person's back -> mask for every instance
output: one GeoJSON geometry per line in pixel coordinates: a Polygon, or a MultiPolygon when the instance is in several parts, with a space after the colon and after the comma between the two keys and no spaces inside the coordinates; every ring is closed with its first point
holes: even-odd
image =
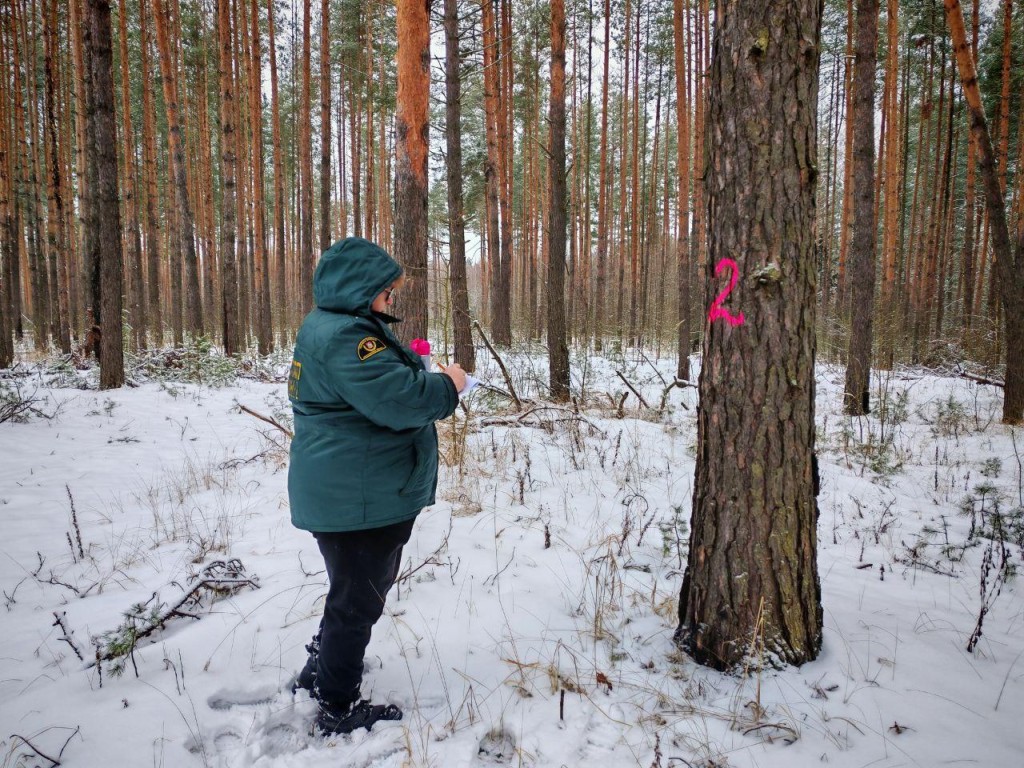
{"type": "Polygon", "coordinates": [[[378,719],[400,719],[399,709],[358,701],[363,656],[373,625],[381,615],[385,597],[396,576],[401,553],[420,509],[433,503],[437,480],[437,436],[434,422],[453,413],[466,377],[456,364],[440,374],[427,373],[418,355],[403,347],[387,326],[397,320],[384,312],[402,281],[402,268],[380,247],[360,238],[348,238],[335,243],[319,260],[314,279],[315,307],[304,320],[297,336],[288,389],[294,415],[294,437],[291,443],[288,488],[293,525],[312,532],[324,557],[330,586],[319,631],[309,646],[307,663],[294,685],[308,690],[321,704],[314,731],[337,734],[372,725],[378,719]]]}

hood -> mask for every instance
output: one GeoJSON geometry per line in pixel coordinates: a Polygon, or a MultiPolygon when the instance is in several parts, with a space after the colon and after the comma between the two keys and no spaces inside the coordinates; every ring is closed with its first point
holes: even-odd
{"type": "Polygon", "coordinates": [[[402,271],[398,263],[381,247],[363,238],[351,237],[337,241],[322,254],[315,271],[313,282],[313,293],[315,305],[322,309],[359,315],[371,315],[371,304],[382,291],[398,278],[402,271]]]}

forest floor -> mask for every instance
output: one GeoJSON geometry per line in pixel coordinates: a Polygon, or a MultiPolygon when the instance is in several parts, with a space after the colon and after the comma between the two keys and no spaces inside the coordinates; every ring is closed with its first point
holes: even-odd
{"type": "MultiPolygon", "coordinates": [[[[1017,766],[1024,751],[1024,602],[1016,572],[1024,556],[1024,432],[1000,425],[1000,389],[916,370],[878,372],[872,383],[878,414],[854,419],[841,413],[842,369],[817,368],[817,438],[822,483],[818,540],[825,627],[821,657],[800,668],[773,669],[756,663],[730,676],[697,666],[671,643],[688,543],[696,440],[695,389],[672,389],[659,409],[675,360],[636,353],[572,361],[579,412],[534,403],[515,415],[499,395],[478,389],[442,428],[438,503],[421,515],[368,652],[364,695],[401,706],[406,718],[346,737],[309,738],[314,702],[283,689],[302,663],[321,611],[326,581],[314,539],[288,522],[286,435],[238,406],[289,424],[284,359],[251,361],[238,370],[201,349],[131,360],[129,388],[97,390],[97,375],[51,358],[0,371],[0,408],[28,403],[0,426],[0,618],[0,766],[228,766],[369,768],[491,766],[786,767],[1017,766]],[[626,387],[617,370],[645,397],[646,409],[626,387]],[[131,652],[97,664],[97,654],[131,652]],[[982,633],[967,651],[981,615],[982,633]]],[[[508,360],[520,398],[539,398],[547,378],[545,357],[523,350],[508,360]]],[[[479,377],[504,389],[497,367],[487,363],[479,377]]]]}

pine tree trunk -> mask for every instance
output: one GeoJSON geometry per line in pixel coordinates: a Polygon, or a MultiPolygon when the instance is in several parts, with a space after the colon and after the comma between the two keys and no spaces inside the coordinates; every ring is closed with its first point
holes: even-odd
{"type": "Polygon", "coordinates": [[[92,48],[90,75],[92,96],[96,160],[95,221],[99,246],[102,287],[101,303],[100,384],[102,389],[118,388],[124,384],[122,333],[122,288],[123,280],[118,180],[117,145],[114,104],[112,40],[110,4],[108,0],[87,0],[92,48]]]}
{"type": "Polygon", "coordinates": [[[85,330],[95,323],[101,323],[102,309],[101,294],[100,255],[98,239],[99,228],[96,221],[97,193],[96,188],[97,182],[94,87],[91,81],[93,48],[91,13],[87,0],[73,0],[78,6],[80,24],[81,60],[80,83],[81,107],[83,114],[82,178],[79,189],[82,226],[83,293],[85,298],[85,330]]]}
{"type": "Polygon", "coordinates": [[[959,0],[944,0],[945,13],[951,33],[965,98],[969,107],[971,129],[975,136],[978,153],[978,168],[984,184],[986,206],[989,218],[995,269],[998,273],[1000,297],[1003,304],[1004,334],[1007,355],[1002,422],[1008,424],[1017,424],[1024,420],[1024,355],[1019,353],[1024,347],[1024,234],[1024,229],[1019,228],[1016,246],[1011,245],[1004,201],[995,162],[995,157],[977,82],[975,67],[967,41],[963,15],[959,0]]]}
{"type": "Polygon", "coordinates": [[[365,44],[366,84],[366,92],[364,105],[366,120],[365,142],[363,155],[365,160],[364,175],[364,237],[372,241],[378,235],[375,231],[376,211],[375,153],[374,155],[375,135],[374,121],[375,113],[373,58],[374,31],[373,26],[374,20],[372,8],[367,20],[365,44]]]}
{"type": "MultiPolygon", "coordinates": [[[[16,252],[16,243],[13,226],[12,205],[12,185],[13,177],[11,164],[13,155],[11,149],[9,92],[6,87],[0,89],[0,368],[10,367],[14,357],[13,336],[15,324],[14,303],[12,294],[14,282],[13,273],[16,252]]],[[[6,29],[0,24],[0,80],[5,84],[10,83],[7,61],[6,29]]]]}
{"type": "Polygon", "coordinates": [[[320,241],[320,251],[326,251],[332,243],[330,226],[332,215],[330,200],[331,186],[331,105],[330,32],[329,0],[321,0],[320,77],[321,139],[320,166],[320,201],[321,213],[319,237],[320,241]]]}
{"type": "MultiPolygon", "coordinates": [[[[51,0],[44,6],[44,58],[46,105],[46,163],[48,171],[47,192],[47,231],[48,249],[54,262],[59,260],[63,263],[67,256],[68,250],[63,238],[64,203],[59,144],[58,84],[56,39],[57,31],[56,2],[51,0]]],[[[71,352],[71,341],[68,317],[68,299],[66,291],[58,291],[59,300],[53,306],[56,316],[56,334],[60,349],[66,354],[71,352]]],[[[52,285],[57,288],[57,271],[55,263],[52,285]]]]}
{"type": "Polygon", "coordinates": [[[222,301],[221,316],[224,351],[226,355],[234,355],[241,351],[238,298],[239,288],[236,261],[236,171],[234,81],[231,63],[235,60],[231,26],[231,0],[217,0],[217,37],[219,44],[218,66],[220,97],[222,197],[220,244],[222,272],[222,301]]]}
{"type": "Polygon", "coordinates": [[[921,250],[917,237],[924,201],[927,195],[926,187],[928,182],[921,181],[925,152],[929,142],[929,133],[930,123],[926,116],[932,100],[931,83],[932,55],[929,50],[925,92],[923,99],[923,105],[918,121],[913,191],[910,209],[910,224],[907,242],[909,246],[906,267],[906,289],[904,293],[904,300],[900,308],[903,316],[902,325],[909,329],[908,319],[912,312],[916,311],[919,301],[918,289],[919,283],[918,275],[919,269],[916,256],[921,250]]]}
{"type": "Polygon", "coordinates": [[[565,42],[566,21],[564,0],[551,0],[550,8],[551,26],[551,79],[549,109],[551,148],[549,166],[550,188],[548,240],[547,335],[549,358],[549,382],[553,400],[562,401],[569,399],[570,372],[566,336],[564,290],[566,234],[565,64],[566,59],[565,42]]]}
{"type": "Polygon", "coordinates": [[[690,287],[689,274],[689,198],[690,176],[690,106],[686,75],[686,47],[684,43],[684,0],[674,0],[674,37],[676,88],[677,147],[677,225],[676,256],[678,289],[676,295],[677,339],[677,353],[678,359],[676,377],[683,380],[689,380],[690,372],[689,360],[691,332],[689,320],[690,287]]]}
{"type": "Polygon", "coordinates": [[[579,213],[580,234],[579,239],[580,273],[577,278],[578,304],[576,329],[577,337],[585,347],[589,345],[593,320],[592,313],[593,261],[593,181],[592,177],[593,133],[593,47],[594,43],[593,26],[594,17],[593,0],[587,0],[586,57],[586,90],[584,99],[585,123],[582,129],[582,168],[579,181],[581,187],[576,199],[582,199],[582,209],[579,213]]]}
{"type": "MultiPolygon", "coordinates": [[[[710,47],[710,9],[708,0],[700,0],[700,13],[694,21],[698,31],[696,50],[697,70],[695,74],[694,146],[693,225],[694,240],[691,244],[691,284],[706,285],[711,273],[707,251],[707,229],[705,225],[706,204],[705,197],[705,184],[696,182],[703,179],[708,165],[708,155],[705,151],[706,111],[707,113],[710,47]]],[[[691,313],[691,318],[703,318],[703,308],[700,303],[693,302],[695,313],[691,313]]],[[[703,336],[703,324],[699,322],[692,328],[703,336]]]]}
{"type": "Polygon", "coordinates": [[[259,354],[268,355],[274,347],[273,322],[270,283],[270,266],[267,248],[262,95],[262,58],[259,19],[259,0],[253,0],[249,19],[251,26],[251,59],[249,89],[250,128],[252,132],[251,151],[251,173],[253,190],[254,264],[255,331],[259,354]]]}
{"type": "Polygon", "coordinates": [[[840,56],[835,52],[831,73],[829,103],[826,132],[825,189],[824,216],[818,230],[818,243],[820,263],[819,272],[819,318],[825,317],[831,301],[831,279],[833,259],[833,246],[835,227],[836,195],[838,184],[838,137],[842,111],[839,105],[840,93],[839,83],[840,56]]]}
{"type": "Polygon", "coordinates": [[[721,318],[712,313],[706,326],[699,391],[697,460],[689,557],[680,599],[680,624],[675,637],[700,663],[728,670],[755,656],[755,663],[803,663],[816,657],[822,641],[822,612],[816,562],[815,423],[814,419],[815,293],[814,237],[820,6],[817,0],[757,4],[718,2],[707,129],[716,154],[707,169],[709,254],[720,278],[708,289],[708,299],[732,283],[721,318]]]}
{"type": "Polygon", "coordinates": [[[55,297],[52,291],[51,275],[55,275],[53,256],[48,247],[43,234],[43,224],[45,216],[42,165],[40,146],[43,142],[39,122],[39,108],[38,84],[35,72],[35,63],[38,59],[38,36],[36,28],[36,0],[30,0],[31,4],[22,9],[21,30],[23,37],[23,48],[31,65],[27,68],[26,85],[27,122],[26,151],[28,156],[26,165],[27,179],[25,190],[27,197],[26,207],[29,242],[29,261],[33,277],[33,305],[32,314],[35,325],[35,340],[39,348],[46,348],[54,331],[52,312],[55,297]]]}
{"type": "MultiPolygon", "coordinates": [[[[269,57],[270,61],[271,111],[273,155],[274,197],[274,261],[277,277],[276,294],[283,303],[288,295],[287,266],[285,244],[284,205],[285,207],[283,154],[281,130],[281,122],[278,93],[278,79],[275,32],[275,13],[273,0],[267,0],[269,57]]],[[[288,313],[282,305],[278,315],[283,326],[287,321],[288,313]]]]}
{"type": "Polygon", "coordinates": [[[603,338],[606,326],[606,288],[608,269],[608,211],[609,207],[608,194],[608,119],[610,48],[610,0],[604,0],[604,31],[603,54],[602,95],[598,185],[596,276],[594,289],[595,341],[595,351],[600,352],[603,348],[603,338]]]}
{"type": "Polygon", "coordinates": [[[142,246],[138,207],[135,159],[135,138],[131,110],[130,70],[127,37],[127,5],[123,1],[119,10],[119,39],[122,101],[121,120],[123,128],[123,151],[124,165],[123,174],[124,206],[127,230],[126,235],[126,256],[128,281],[126,294],[129,306],[128,320],[132,330],[132,343],[135,350],[145,347],[145,335],[146,297],[142,272],[142,246]]]}
{"type": "MultiPolygon", "coordinates": [[[[143,119],[143,182],[146,216],[146,251],[148,306],[148,326],[153,344],[159,348],[163,340],[163,318],[161,308],[162,283],[161,274],[161,222],[157,210],[158,201],[155,126],[155,110],[152,89],[144,87],[142,91],[143,119]]],[[[149,59],[152,44],[149,32],[149,11],[147,2],[139,2],[140,43],[141,56],[140,61],[143,82],[150,82],[151,73],[149,59]]]]}
{"type": "Polygon", "coordinates": [[[945,157],[942,169],[941,207],[939,219],[936,251],[937,277],[933,298],[935,305],[935,336],[941,340],[945,316],[946,294],[946,271],[950,224],[951,202],[953,183],[957,170],[953,150],[959,130],[954,131],[954,119],[956,108],[956,100],[954,96],[956,75],[955,62],[951,62],[949,89],[950,97],[948,101],[945,157]]]}
{"type": "Polygon", "coordinates": [[[921,231],[924,242],[917,284],[918,296],[913,335],[915,356],[921,358],[921,347],[928,348],[928,332],[930,328],[936,287],[937,262],[941,214],[941,203],[944,186],[943,172],[946,166],[943,161],[944,121],[946,98],[946,69],[947,63],[945,39],[942,39],[939,77],[939,96],[937,108],[933,110],[935,116],[936,138],[934,144],[935,150],[935,170],[932,174],[929,196],[929,217],[927,232],[921,231]]]}
{"type": "Polygon", "coordinates": [[[444,0],[444,21],[446,52],[445,64],[446,84],[446,167],[448,194],[448,224],[450,244],[449,275],[452,306],[452,320],[454,336],[454,358],[466,371],[473,372],[475,368],[475,355],[472,339],[466,265],[465,216],[463,208],[463,170],[461,140],[461,58],[459,50],[458,0],[444,0]]]}
{"type": "MultiPolygon", "coordinates": [[[[354,85],[351,98],[353,103],[349,113],[351,139],[350,143],[351,159],[351,182],[353,225],[354,236],[362,237],[361,173],[362,114],[363,110],[363,83],[357,81],[354,85]]],[[[360,36],[366,35],[366,29],[361,25],[360,30],[360,36]]],[[[353,66],[354,71],[362,71],[357,62],[353,66]]]]}
{"type": "Polygon", "coordinates": [[[874,109],[879,7],[878,0],[858,0],[852,109],[851,117],[854,127],[852,159],[853,163],[853,227],[849,259],[849,274],[851,284],[851,322],[843,405],[845,413],[862,416],[870,411],[870,372],[876,267],[876,222],[874,202],[875,157],[874,152],[874,109]]]}
{"type": "Polygon", "coordinates": [[[640,215],[639,210],[641,182],[641,173],[639,159],[639,149],[641,142],[641,134],[639,116],[639,104],[641,97],[639,85],[640,55],[640,16],[641,8],[638,7],[635,16],[635,33],[633,49],[633,74],[632,99],[629,105],[632,115],[630,119],[631,127],[631,146],[630,169],[631,182],[628,261],[630,265],[629,314],[628,338],[631,345],[638,346],[638,314],[640,287],[640,268],[641,254],[639,245],[640,231],[640,215]]]}
{"type": "MultiPolygon", "coordinates": [[[[207,19],[205,9],[199,15],[198,43],[200,60],[197,87],[192,89],[191,110],[197,117],[198,130],[192,132],[188,157],[193,159],[192,171],[188,174],[193,188],[189,198],[196,201],[197,242],[202,250],[197,256],[202,272],[200,283],[200,308],[203,318],[204,327],[212,330],[216,325],[218,300],[220,296],[219,271],[217,264],[217,249],[214,242],[215,234],[213,191],[213,143],[211,139],[209,95],[209,45],[206,27],[207,19]]],[[[196,41],[192,39],[190,43],[194,46],[196,41]]],[[[183,74],[182,82],[186,82],[183,74]]]]}
{"type": "Polygon", "coordinates": [[[1005,196],[1007,185],[1007,173],[1010,125],[1009,118],[1011,75],[1010,71],[1013,36],[1013,0],[1003,0],[1003,37],[1001,79],[1001,88],[996,135],[998,148],[996,158],[1000,188],[1005,196]]]}
{"type": "MultiPolygon", "coordinates": [[[[185,161],[185,144],[183,134],[183,123],[179,117],[178,92],[175,61],[172,56],[168,27],[168,18],[165,12],[166,0],[153,0],[155,24],[169,135],[168,140],[176,202],[177,225],[179,249],[184,259],[185,273],[185,327],[190,333],[202,335],[204,330],[199,279],[199,266],[195,243],[193,214],[188,195],[188,185],[185,161]]],[[[171,264],[172,271],[178,269],[179,265],[171,264]]]]}
{"type": "Polygon", "coordinates": [[[903,149],[900,144],[901,130],[901,99],[899,93],[899,0],[887,0],[887,52],[885,86],[887,96],[886,151],[884,162],[884,207],[882,229],[882,281],[880,307],[884,315],[885,328],[880,340],[884,348],[883,365],[890,370],[894,362],[894,342],[897,331],[895,305],[897,272],[897,238],[900,221],[900,161],[903,149]]]}
{"type": "MultiPolygon", "coordinates": [[[[345,57],[338,56],[338,92],[337,96],[338,110],[337,136],[338,168],[337,179],[338,183],[339,205],[338,227],[340,240],[348,237],[348,217],[349,211],[347,189],[347,114],[351,112],[351,105],[346,103],[346,81],[351,79],[348,72],[345,57]]],[[[347,92],[351,99],[351,89],[347,92]]]]}
{"type": "Polygon", "coordinates": [[[484,104],[486,155],[484,162],[484,177],[486,201],[486,224],[487,252],[491,278],[491,312],[492,342],[503,347],[511,344],[510,312],[511,296],[511,286],[503,283],[503,259],[510,256],[501,252],[501,243],[499,188],[501,180],[499,149],[499,129],[500,111],[499,107],[500,87],[496,17],[494,6],[496,0],[482,0],[484,104]]]}
{"type": "Polygon", "coordinates": [[[506,344],[511,344],[513,258],[512,217],[513,195],[512,164],[514,152],[511,141],[514,134],[512,109],[514,85],[513,81],[512,20],[511,0],[501,0],[500,23],[500,33],[494,49],[498,55],[495,69],[497,80],[498,202],[499,206],[500,250],[499,295],[503,297],[499,318],[502,337],[506,344]]]}
{"type": "Polygon", "coordinates": [[[853,163],[854,132],[855,124],[852,118],[854,95],[854,63],[855,59],[854,40],[856,25],[854,12],[855,0],[847,0],[847,32],[846,63],[844,81],[844,93],[846,97],[846,119],[844,150],[844,171],[842,212],[840,220],[840,243],[837,269],[836,308],[838,316],[844,317],[848,306],[847,285],[847,264],[854,195],[853,186],[853,163]]]}
{"type": "Polygon", "coordinates": [[[622,340],[624,331],[625,305],[627,290],[625,282],[627,254],[627,205],[629,197],[627,190],[629,163],[628,149],[630,144],[629,115],[628,110],[630,102],[632,36],[628,33],[632,25],[632,6],[630,0],[626,0],[624,8],[623,64],[622,95],[619,106],[621,138],[619,148],[619,201],[617,221],[618,230],[616,260],[616,276],[613,282],[616,297],[614,319],[618,340],[622,340]]]}
{"type": "Polygon", "coordinates": [[[397,17],[398,49],[397,61],[398,75],[396,129],[398,142],[395,202],[402,219],[395,231],[395,257],[410,278],[400,300],[404,321],[401,333],[404,338],[426,338],[429,333],[428,305],[427,220],[428,191],[427,178],[429,147],[430,42],[429,0],[399,0],[397,17]]]}
{"type": "Polygon", "coordinates": [[[302,36],[300,110],[298,117],[299,155],[299,241],[298,245],[300,310],[303,314],[313,308],[312,281],[314,264],[318,255],[314,253],[313,228],[313,204],[311,83],[311,0],[303,0],[303,29],[302,36]]]}

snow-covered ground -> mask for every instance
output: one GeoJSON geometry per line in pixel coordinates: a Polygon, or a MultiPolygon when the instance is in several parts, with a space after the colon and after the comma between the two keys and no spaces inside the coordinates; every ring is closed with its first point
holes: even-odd
{"type": "MultiPolygon", "coordinates": [[[[368,768],[489,766],[873,766],[1020,766],[1024,757],[1024,607],[1019,584],[1001,568],[1004,550],[1011,570],[1022,562],[1024,433],[999,424],[1001,391],[966,381],[908,372],[880,374],[873,395],[887,398],[884,418],[849,419],[839,408],[842,370],[818,367],[818,434],[821,474],[819,560],[825,614],[824,647],[819,659],[802,667],[726,676],[697,666],[671,644],[688,537],[695,450],[695,389],[672,389],[664,414],[655,414],[675,361],[631,353],[617,359],[574,359],[574,385],[583,389],[579,413],[540,407],[512,419],[500,397],[479,391],[443,430],[438,504],[422,513],[405,555],[405,570],[369,646],[364,695],[403,707],[405,720],[327,741],[306,736],[315,704],[281,689],[305,659],[303,647],[317,627],[326,581],[314,539],[289,525],[284,433],[237,408],[287,420],[285,384],[244,377],[226,387],[155,380],[108,393],[95,390],[95,371],[55,377],[27,364],[0,374],[0,388],[38,400],[28,421],[0,423],[0,766],[137,766],[356,766],[368,768]],[[128,656],[96,665],[96,641],[131,643],[130,627],[164,615],[198,584],[199,603],[187,602],[128,656]],[[632,393],[616,413],[624,387],[618,369],[654,407],[643,410],[632,393]],[[990,605],[974,652],[966,651],[985,593],[990,605]],[[200,580],[226,576],[217,563],[231,567],[232,588],[213,593],[200,580]]],[[[536,397],[546,376],[546,360],[522,355],[509,360],[522,397],[536,397]]],[[[480,377],[504,387],[493,364],[480,377]]]]}

